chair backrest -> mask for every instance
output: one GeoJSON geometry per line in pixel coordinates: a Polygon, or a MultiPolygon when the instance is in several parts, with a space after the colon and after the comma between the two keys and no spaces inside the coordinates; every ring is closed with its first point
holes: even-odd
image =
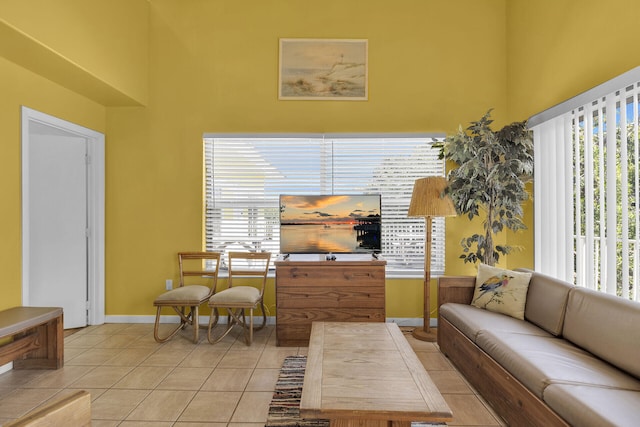
{"type": "Polygon", "coordinates": [[[180,279],[179,287],[181,287],[187,284],[185,279],[189,277],[200,278],[210,280],[210,284],[206,284],[213,290],[216,289],[221,256],[219,252],[179,252],[178,256],[180,279]]]}
{"type": "Polygon", "coordinates": [[[264,291],[268,274],[271,255],[271,252],[228,252],[229,264],[229,272],[228,287],[232,287],[234,278],[245,277],[261,277],[260,290],[262,295],[264,291]]]}

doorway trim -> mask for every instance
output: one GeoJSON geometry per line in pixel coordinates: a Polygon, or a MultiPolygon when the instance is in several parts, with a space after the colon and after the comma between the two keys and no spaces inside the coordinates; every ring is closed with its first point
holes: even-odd
{"type": "Polygon", "coordinates": [[[105,141],[104,134],[23,106],[21,110],[22,170],[22,305],[29,305],[29,223],[28,219],[30,215],[29,206],[29,141],[30,137],[29,128],[29,123],[37,123],[52,127],[85,138],[87,142],[88,161],[87,184],[88,191],[87,204],[88,238],[87,243],[88,317],[86,322],[90,325],[96,325],[105,323],[105,179],[105,141]]]}

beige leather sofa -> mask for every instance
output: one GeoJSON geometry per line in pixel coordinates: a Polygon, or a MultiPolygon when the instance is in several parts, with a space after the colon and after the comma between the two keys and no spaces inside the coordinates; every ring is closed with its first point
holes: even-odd
{"type": "Polygon", "coordinates": [[[456,366],[505,421],[513,426],[542,426],[563,425],[586,426],[640,426],[640,303],[575,286],[534,272],[528,288],[524,321],[469,305],[473,295],[475,277],[440,277],[439,282],[439,309],[438,342],[441,350],[456,366]]]}

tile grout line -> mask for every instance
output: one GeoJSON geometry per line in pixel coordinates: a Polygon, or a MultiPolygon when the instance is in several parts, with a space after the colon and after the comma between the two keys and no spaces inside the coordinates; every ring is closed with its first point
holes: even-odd
{"type": "MultiPolygon", "coordinates": [[[[122,341],[127,341],[118,337],[109,342],[110,337],[116,335],[134,335],[138,336],[118,352],[110,357],[102,360],[97,364],[91,364],[90,355],[84,355],[88,360],[79,360],[82,364],[68,364],[65,360],[65,366],[84,367],[88,370],[68,384],[61,378],[59,388],[53,387],[37,387],[38,377],[44,378],[45,372],[35,374],[22,371],[14,374],[17,381],[23,381],[17,388],[26,389],[48,389],[55,390],[54,396],[50,396],[49,400],[61,393],[77,389],[73,385],[101,367],[114,367],[129,368],[128,372],[123,374],[121,378],[111,384],[95,397],[95,401],[99,399],[107,392],[117,392],[121,390],[138,390],[146,393],[142,399],[135,406],[119,419],[96,419],[95,421],[106,422],[110,421],[115,425],[121,425],[127,422],[127,418],[142,405],[166,378],[177,372],[180,367],[192,357],[199,348],[203,348],[206,343],[206,337],[197,344],[190,346],[191,348],[180,361],[167,365],[143,365],[150,358],[161,353],[165,350],[173,351],[173,349],[180,350],[185,348],[182,343],[175,339],[171,342],[161,344],[146,342],[149,338],[153,341],[153,335],[146,332],[141,328],[131,328],[133,324],[119,329],[107,328],[99,329],[99,327],[85,331],[74,333],[75,337],[69,340],[69,345],[85,336],[86,343],[78,341],[81,346],[87,345],[93,340],[98,340],[99,334],[107,337],[98,343],[89,347],[71,347],[81,350],[67,361],[71,362],[90,350],[111,350],[118,349],[118,347],[110,347],[111,343],[115,346],[122,345],[122,341]],[[136,369],[144,366],[155,367],[163,366],[168,368],[163,378],[158,381],[153,387],[141,389],[126,389],[115,386],[124,379],[136,369]],[[139,358],[135,355],[135,351],[131,352],[134,362],[127,362],[123,353],[137,349],[144,349],[147,353],[143,358],[139,358]],[[107,364],[111,361],[118,364],[113,365],[107,364]],[[24,375],[25,379],[21,380],[19,375],[24,375]],[[131,327],[129,334],[124,331],[131,327]],[[121,356],[122,360],[113,360],[121,356]],[[24,387],[29,384],[33,386],[29,388],[24,387]]],[[[256,361],[251,368],[248,380],[242,386],[239,399],[235,402],[235,406],[226,422],[219,421],[229,427],[235,424],[245,423],[241,421],[232,422],[233,418],[237,413],[243,398],[250,392],[249,386],[254,378],[259,372],[261,362],[264,368],[271,368],[271,366],[280,355],[276,355],[279,351],[269,356],[268,360],[264,358],[271,349],[284,349],[280,354],[287,353],[284,347],[276,347],[274,337],[275,329],[271,329],[270,334],[263,339],[257,349],[245,349],[249,352],[257,352],[256,361]]],[[[220,348],[220,356],[208,375],[197,387],[188,401],[181,409],[175,420],[164,420],[171,425],[179,425],[180,419],[199,393],[204,392],[203,387],[220,366],[224,359],[235,349],[239,351],[238,342],[242,342],[242,335],[235,334],[232,342],[226,346],[220,348]]],[[[413,344],[413,348],[416,353],[430,353],[437,354],[446,359],[437,362],[438,369],[427,369],[428,372],[441,371],[451,371],[456,372],[468,387],[467,381],[441,352],[434,346],[435,352],[430,348],[423,347],[420,343],[416,345],[411,338],[406,338],[413,344]],[[446,369],[444,364],[439,364],[446,361],[446,369]]],[[[474,396],[479,399],[485,411],[488,411],[491,418],[496,425],[505,425],[494,414],[492,410],[473,388],[469,387],[471,394],[463,393],[465,395],[474,396]]],[[[303,347],[291,347],[289,354],[305,354],[303,347]]],[[[206,357],[199,365],[194,367],[198,367],[207,361],[206,357]]],[[[36,408],[46,402],[36,403],[36,408]]],[[[0,388],[0,395],[5,398],[7,394],[2,394],[0,388]]],[[[252,391],[263,391],[262,387],[252,391]]],[[[247,421],[246,423],[259,423],[256,421],[247,421]]],[[[421,361],[427,368],[427,361],[421,361]]],[[[10,384],[9,380],[2,385],[10,384]]],[[[255,384],[260,384],[257,378],[255,384]]],[[[14,391],[7,391],[8,395],[14,391]]],[[[99,357],[99,351],[95,352],[99,357]]],[[[459,393],[447,393],[451,394],[461,394],[459,393]]]]}

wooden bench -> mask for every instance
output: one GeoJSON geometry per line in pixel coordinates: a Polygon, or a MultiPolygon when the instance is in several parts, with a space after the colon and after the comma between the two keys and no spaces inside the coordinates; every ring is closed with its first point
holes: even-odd
{"type": "Polygon", "coordinates": [[[0,346],[0,366],[13,361],[13,369],[58,369],[63,367],[64,345],[63,312],[62,308],[56,307],[15,307],[0,311],[0,342],[10,337],[12,340],[0,346]]]}
{"type": "Polygon", "coordinates": [[[64,397],[41,408],[37,409],[14,421],[5,424],[5,427],[40,427],[63,426],[74,426],[78,427],[91,425],[91,397],[89,391],[81,390],[64,397]]]}

